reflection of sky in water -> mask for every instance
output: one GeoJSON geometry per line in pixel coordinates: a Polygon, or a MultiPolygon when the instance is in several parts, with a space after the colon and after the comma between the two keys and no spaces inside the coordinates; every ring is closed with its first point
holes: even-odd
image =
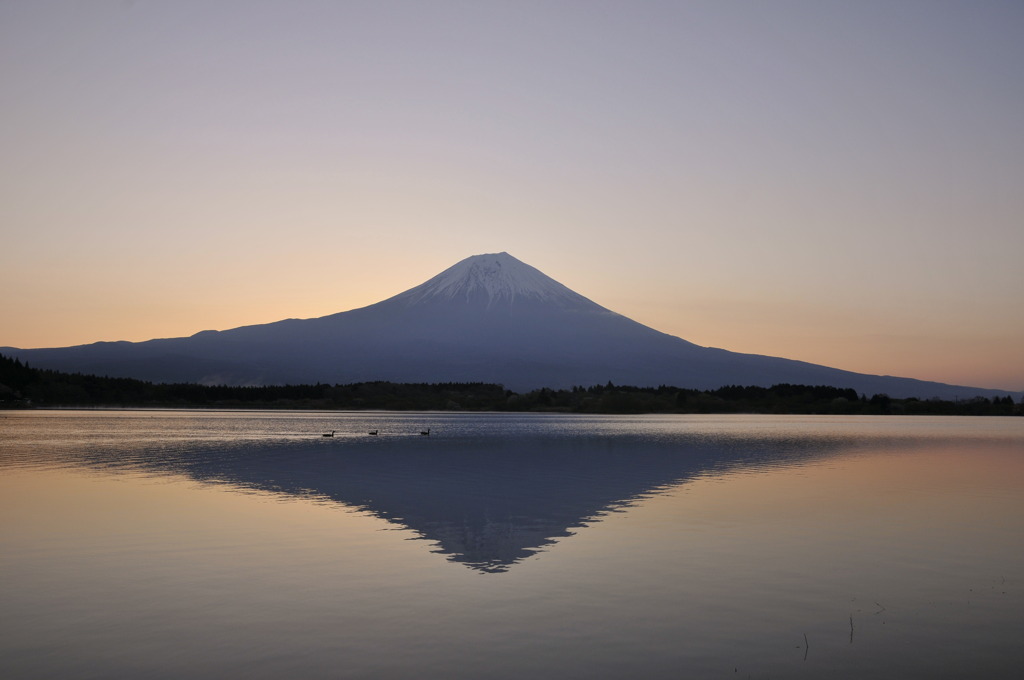
{"type": "Polygon", "coordinates": [[[998,672],[1021,661],[1015,636],[1022,623],[1024,427],[1012,419],[668,418],[410,414],[37,413],[0,415],[2,569],[0,668],[7,675],[80,675],[86,668],[103,677],[208,677],[721,677],[934,677],[998,672]]]}

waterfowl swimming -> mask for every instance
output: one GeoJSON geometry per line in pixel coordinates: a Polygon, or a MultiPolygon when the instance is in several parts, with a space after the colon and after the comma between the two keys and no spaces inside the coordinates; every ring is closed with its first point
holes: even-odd
{"type": "Polygon", "coordinates": [[[421,431],[419,435],[428,436],[430,435],[430,428],[429,428],[425,431],[421,431]]]}
{"type": "Polygon", "coordinates": [[[378,431],[380,431],[376,429],[372,431],[369,431],[368,434],[370,435],[378,435],[378,431]]]}
{"type": "Polygon", "coordinates": [[[321,436],[326,437],[333,437],[336,431],[337,430],[333,430],[329,433],[325,433],[321,436]]]}

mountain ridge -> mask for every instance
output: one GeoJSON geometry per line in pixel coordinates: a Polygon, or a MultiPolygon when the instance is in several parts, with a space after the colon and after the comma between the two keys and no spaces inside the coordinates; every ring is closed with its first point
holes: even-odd
{"type": "Polygon", "coordinates": [[[861,374],[799,361],[700,346],[639,323],[598,304],[504,252],[469,256],[421,284],[372,305],[311,319],[292,319],[137,343],[117,342],[44,349],[1,348],[4,353],[43,368],[164,382],[243,385],[384,381],[403,382],[484,382],[502,384],[516,391],[607,383],[649,386],[668,384],[704,390],[725,385],[819,384],[853,388],[864,394],[886,393],[893,397],[962,398],[1016,394],[1005,390],[958,386],[906,378],[861,374]]]}

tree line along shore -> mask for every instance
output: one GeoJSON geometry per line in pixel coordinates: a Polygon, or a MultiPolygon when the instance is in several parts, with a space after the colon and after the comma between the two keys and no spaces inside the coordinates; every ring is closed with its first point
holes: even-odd
{"type": "Polygon", "coordinates": [[[631,414],[654,413],[704,414],[723,413],[786,414],[915,415],[1024,415],[1024,398],[1017,404],[1010,396],[950,401],[933,399],[893,398],[883,394],[864,395],[847,388],[785,384],[768,387],[730,385],[707,391],[669,386],[641,387],[608,384],[566,389],[543,388],[520,394],[493,383],[398,383],[381,381],[346,384],[322,384],[247,386],[155,383],[127,378],[115,378],[34,368],[20,361],[0,354],[0,408],[101,407],[341,410],[431,410],[631,414]]]}

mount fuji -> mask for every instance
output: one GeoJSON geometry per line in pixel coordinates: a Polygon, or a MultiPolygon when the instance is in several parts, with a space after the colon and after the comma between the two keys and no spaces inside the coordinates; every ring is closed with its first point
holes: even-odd
{"type": "Polygon", "coordinates": [[[884,376],[866,375],[793,360],[706,348],[661,332],[606,309],[505,252],[468,257],[420,285],[381,302],[366,307],[313,319],[293,319],[220,331],[204,331],[188,337],[132,342],[105,342],[62,348],[32,349],[2,348],[0,352],[41,368],[167,382],[244,385],[385,381],[404,382],[494,382],[516,391],[611,383],[641,386],[671,385],[688,388],[711,389],[730,384],[769,386],[780,383],[827,385],[853,389],[865,394],[886,393],[893,397],[952,398],[1005,395],[1009,392],[884,376]]]}

